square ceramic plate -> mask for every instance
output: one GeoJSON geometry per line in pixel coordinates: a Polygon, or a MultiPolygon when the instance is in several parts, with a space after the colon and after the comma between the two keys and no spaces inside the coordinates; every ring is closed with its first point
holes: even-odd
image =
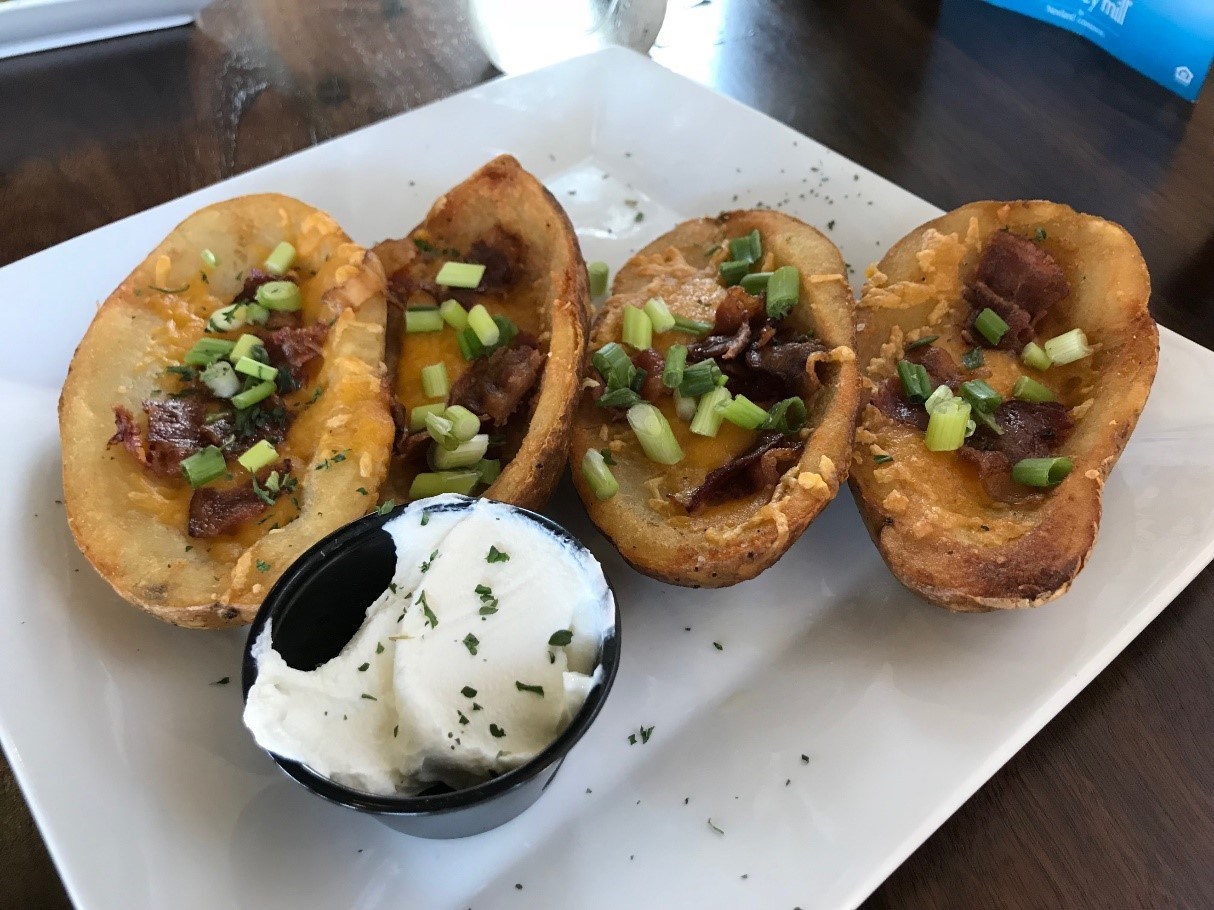
{"type": "Polygon", "coordinates": [[[570,211],[588,258],[618,266],[638,247],[684,218],[766,202],[827,228],[858,270],[936,209],[802,136],[626,51],[610,50],[548,70],[496,82],[338,139],[63,244],[0,271],[0,296],[18,316],[0,339],[0,415],[13,433],[0,492],[0,576],[9,580],[0,605],[0,735],[73,897],[83,910],[378,908],[853,907],[1119,652],[1214,555],[1214,491],[1207,457],[1214,399],[1192,393],[1214,383],[1214,354],[1165,331],[1157,385],[1135,435],[1107,486],[1102,532],[1089,566],[1063,600],[1033,612],[954,616],[913,599],[887,574],[845,491],[775,568],[743,586],[711,592],[670,588],[636,575],[592,528],[567,484],[548,509],[601,557],[623,605],[623,665],[606,708],[537,805],[505,827],[464,841],[430,842],[397,834],[374,819],[324,803],[282,776],[241,728],[239,685],[214,686],[221,677],[238,678],[243,633],[184,632],[121,603],[76,552],[61,505],[55,401],[70,357],[98,301],[182,218],[203,204],[242,193],[271,190],[294,194],[330,211],[362,243],[405,234],[436,196],[496,153],[510,150],[544,179],[570,211]],[[648,743],[628,744],[641,725],[654,727],[648,743]]]}
{"type": "Polygon", "coordinates": [[[188,24],[209,0],[0,0],[0,59],[56,48],[188,24]]]}

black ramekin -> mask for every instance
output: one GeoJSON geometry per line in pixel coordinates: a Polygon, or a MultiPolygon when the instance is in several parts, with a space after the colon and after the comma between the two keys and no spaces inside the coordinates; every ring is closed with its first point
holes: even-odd
{"type": "MultiPolygon", "coordinates": [[[[252,648],[268,621],[275,649],[291,667],[310,670],[337,655],[364,621],[367,608],[383,593],[393,576],[396,563],[394,540],[382,527],[404,509],[404,505],[385,515],[373,513],[339,529],[310,548],[285,572],[266,597],[248,633],[242,668],[242,687],[245,700],[258,674],[252,648]]],[[[441,787],[417,796],[377,796],[346,787],[320,775],[301,763],[268,753],[289,776],[321,797],[346,807],[374,814],[387,825],[405,833],[430,838],[455,838],[480,833],[509,821],[535,802],[558,772],[561,763],[598,715],[615,679],[620,659],[619,630],[620,618],[618,604],[614,608],[614,625],[605,635],[599,655],[601,677],[570,726],[540,754],[522,766],[474,786],[456,791],[441,787]]],[[[507,506],[569,541],[577,550],[586,548],[567,531],[544,516],[519,507],[507,506]]],[[[458,501],[434,505],[433,509],[462,509],[475,501],[461,496],[458,501]]]]}

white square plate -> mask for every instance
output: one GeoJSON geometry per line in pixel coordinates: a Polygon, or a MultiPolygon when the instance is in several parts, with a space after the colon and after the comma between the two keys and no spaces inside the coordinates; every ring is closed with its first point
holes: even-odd
{"type": "Polygon", "coordinates": [[[56,48],[188,24],[210,0],[6,0],[0,0],[0,59],[56,48]]]}
{"type": "Polygon", "coordinates": [[[11,433],[0,495],[0,573],[9,586],[0,603],[0,735],[67,884],[82,910],[381,908],[853,907],[1119,652],[1214,555],[1214,490],[1209,459],[1214,398],[1193,393],[1214,383],[1214,354],[1165,330],[1157,385],[1135,435],[1107,486],[1102,532],[1089,566],[1065,598],[1038,611],[956,616],[923,604],[899,587],[884,568],[844,492],[785,558],[758,580],[728,590],[698,591],[666,587],[632,572],[590,525],[567,484],[548,510],[599,554],[623,604],[623,666],[606,708],[538,804],[510,825],[471,839],[434,843],[397,834],[374,819],[324,803],[281,775],[241,728],[238,677],[242,632],[204,633],[173,629],[120,602],[76,552],[61,507],[55,402],[69,358],[97,303],[182,218],[203,204],[242,193],[281,190],[329,210],[363,243],[406,233],[437,195],[496,153],[510,150],[549,184],[577,225],[587,258],[618,266],[639,246],[684,218],[764,202],[826,227],[858,270],[936,209],[791,130],[625,51],[611,49],[549,70],[493,83],[354,133],[104,228],[0,270],[0,295],[15,318],[0,340],[0,414],[11,433]],[[655,727],[647,744],[627,742],[641,725],[655,727]]]}

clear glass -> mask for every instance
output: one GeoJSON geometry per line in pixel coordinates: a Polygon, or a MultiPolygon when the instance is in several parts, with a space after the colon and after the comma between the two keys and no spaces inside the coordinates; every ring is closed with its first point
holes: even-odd
{"type": "Polygon", "coordinates": [[[651,49],[665,17],[668,0],[493,0],[466,0],[469,17],[477,41],[495,65],[505,73],[526,72],[612,45],[622,45],[644,53],[651,49]]]}

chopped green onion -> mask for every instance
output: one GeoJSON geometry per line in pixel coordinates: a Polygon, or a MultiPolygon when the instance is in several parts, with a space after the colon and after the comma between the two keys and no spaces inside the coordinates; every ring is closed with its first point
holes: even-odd
{"type": "Polygon", "coordinates": [[[664,369],[662,378],[664,386],[671,389],[678,389],[682,382],[685,368],[688,349],[685,345],[676,344],[669,347],[666,353],[664,369]]]}
{"type": "Polygon", "coordinates": [[[237,329],[244,325],[246,318],[246,310],[244,305],[235,303],[216,310],[210,317],[206,326],[206,330],[212,332],[225,332],[237,329]]]}
{"type": "Polygon", "coordinates": [[[989,414],[995,411],[1003,401],[1002,397],[988,384],[982,380],[971,380],[960,384],[961,396],[969,402],[974,410],[989,414]]]}
{"type": "Polygon", "coordinates": [[[1002,338],[1010,329],[1009,325],[993,310],[989,308],[984,308],[975,319],[974,326],[991,346],[997,346],[1002,338]]]}
{"type": "Polygon", "coordinates": [[[716,437],[724,418],[721,407],[730,400],[730,393],[724,388],[715,386],[700,397],[689,429],[693,434],[709,437],[716,437]]]}
{"type": "Polygon", "coordinates": [[[258,359],[253,352],[258,348],[262,347],[262,340],[253,334],[243,334],[233,345],[227,356],[229,360],[234,363],[245,357],[258,359]]]}
{"type": "Polygon", "coordinates": [[[452,422],[439,414],[425,414],[426,429],[433,440],[444,448],[451,450],[459,446],[459,441],[453,435],[453,426],[452,422]]]}
{"type": "Polygon", "coordinates": [[[607,291],[609,275],[609,269],[607,263],[600,261],[595,261],[587,265],[590,295],[595,298],[603,296],[607,291]]]}
{"type": "Polygon", "coordinates": [[[445,410],[442,416],[452,423],[452,434],[461,442],[467,441],[479,433],[481,424],[479,418],[468,409],[460,405],[453,405],[445,410]]]}
{"type": "Polygon", "coordinates": [[[435,279],[436,283],[441,286],[474,289],[480,285],[485,271],[485,265],[473,263],[446,262],[441,267],[435,279]]]}
{"type": "Polygon", "coordinates": [[[993,414],[971,407],[971,420],[972,428],[967,428],[967,438],[973,434],[977,427],[977,424],[980,423],[995,434],[1000,436],[1004,434],[1004,430],[994,418],[993,414]]]}
{"type": "Polygon", "coordinates": [[[445,322],[458,332],[464,330],[468,325],[468,312],[456,299],[448,299],[439,306],[439,314],[445,322]]]}
{"type": "Polygon", "coordinates": [[[799,397],[790,397],[774,404],[769,411],[763,428],[775,430],[790,435],[798,432],[804,427],[807,416],[807,410],[804,400],[799,397]]]}
{"type": "Polygon", "coordinates": [[[302,295],[299,287],[295,283],[287,281],[275,281],[266,283],[258,287],[255,296],[256,303],[267,309],[272,310],[291,312],[300,310],[302,306],[302,295]]]}
{"type": "Polygon", "coordinates": [[[597,406],[605,408],[620,407],[630,407],[644,400],[638,393],[629,388],[617,388],[604,393],[597,401],[597,406]]]}
{"type": "Polygon", "coordinates": [[[218,360],[205,368],[200,375],[200,379],[217,398],[230,398],[238,393],[240,389],[240,381],[229,362],[222,360],[218,360]]]}
{"type": "Polygon", "coordinates": [[[255,302],[251,302],[246,305],[246,319],[248,323],[259,325],[263,325],[269,320],[270,311],[267,307],[255,302]]]}
{"type": "Polygon", "coordinates": [[[982,348],[978,347],[974,348],[962,355],[962,360],[963,366],[968,370],[975,370],[981,368],[985,365],[985,357],[982,348]]]}
{"type": "Polygon", "coordinates": [[[1039,382],[1027,376],[1020,376],[1013,388],[1013,395],[1016,399],[1032,402],[1051,402],[1056,400],[1056,396],[1050,388],[1039,382]]]}
{"type": "Polygon", "coordinates": [[[247,408],[267,398],[276,391],[276,383],[272,380],[266,380],[231,397],[232,405],[239,409],[247,408]]]}
{"type": "Polygon", "coordinates": [[[608,389],[630,388],[636,371],[629,356],[620,344],[613,342],[609,342],[593,354],[592,363],[602,378],[608,389]]]}
{"type": "Polygon", "coordinates": [[[758,230],[754,229],[746,235],[728,240],[731,259],[751,264],[758,261],[762,256],[762,244],[758,230]]]}
{"type": "Polygon", "coordinates": [[[482,459],[475,467],[479,474],[481,483],[488,485],[492,484],[500,476],[501,470],[501,463],[499,459],[482,459]]]}
{"type": "Polygon", "coordinates": [[[468,314],[468,326],[475,334],[477,338],[484,347],[490,348],[497,344],[501,335],[501,329],[483,304],[476,304],[468,314]]]}
{"type": "Polygon", "coordinates": [[[192,487],[197,488],[223,475],[226,471],[226,465],[224,457],[220,449],[214,446],[208,446],[182,460],[180,464],[181,470],[192,487]]]}
{"type": "Polygon", "coordinates": [[[1051,358],[1042,347],[1035,342],[1029,342],[1024,348],[1021,354],[1021,359],[1023,363],[1032,368],[1043,371],[1050,368],[1052,364],[1051,358]]]}
{"type": "Polygon", "coordinates": [[[686,397],[698,397],[707,393],[718,387],[718,379],[723,375],[714,360],[704,360],[685,368],[679,390],[680,394],[686,397]]]}
{"type": "Polygon", "coordinates": [[[422,367],[420,371],[420,377],[423,390],[427,397],[434,398],[446,398],[450,388],[446,366],[444,362],[439,362],[422,367]]]}
{"type": "Polygon", "coordinates": [[[238,457],[238,462],[249,472],[254,473],[274,463],[279,457],[277,452],[271,443],[263,438],[238,457]]]}
{"type": "Polygon", "coordinates": [[[496,348],[508,347],[512,342],[518,333],[518,327],[509,318],[499,314],[496,314],[492,317],[499,330],[499,339],[496,343],[496,348]]]}
{"type": "Polygon", "coordinates": [[[915,402],[924,402],[932,393],[930,378],[926,369],[923,365],[904,360],[899,360],[896,367],[898,374],[902,381],[905,393],[908,399],[915,402]]]}
{"type": "Polygon", "coordinates": [[[798,269],[792,266],[783,266],[774,271],[768,283],[766,299],[766,309],[769,316],[774,319],[782,319],[799,302],[800,288],[800,275],[798,269]]]}
{"type": "Polygon", "coordinates": [[[619,491],[619,486],[610,469],[606,464],[601,452],[593,448],[587,450],[582,460],[581,467],[583,476],[593,493],[599,501],[604,501],[613,497],[619,491]]]}
{"type": "Polygon", "coordinates": [[[664,415],[653,405],[646,403],[638,403],[629,408],[627,415],[628,422],[647,456],[650,460],[662,464],[675,464],[682,460],[684,455],[664,415]]]}
{"type": "Polygon", "coordinates": [[[427,419],[428,415],[443,416],[447,408],[441,403],[418,405],[411,410],[409,416],[409,428],[411,432],[415,432],[427,429],[427,419]]]}
{"type": "Polygon", "coordinates": [[[674,394],[676,414],[682,420],[689,423],[695,416],[697,405],[697,399],[693,397],[686,397],[681,394],[678,389],[674,389],[674,394]]]}
{"type": "Polygon", "coordinates": [[[650,318],[643,310],[632,305],[625,305],[623,310],[622,331],[622,342],[639,350],[649,348],[652,343],[652,334],[653,326],[650,318]]]}
{"type": "Polygon", "coordinates": [[[1012,478],[1019,483],[1036,487],[1054,487],[1069,475],[1073,469],[1073,463],[1068,457],[1060,456],[1058,457],[1034,458],[1023,459],[1015,464],[1012,469],[1012,478]]]}
{"type": "Polygon", "coordinates": [[[485,353],[486,349],[470,326],[457,334],[457,342],[464,359],[470,361],[477,359],[485,353]]]}
{"type": "Polygon", "coordinates": [[[235,362],[235,371],[262,380],[274,380],[278,374],[278,370],[270,365],[262,363],[245,355],[235,362]]]}
{"type": "Polygon", "coordinates": [[[475,488],[480,479],[478,471],[446,471],[448,472],[419,473],[413,479],[408,496],[411,501],[443,494],[454,494],[469,495],[475,488]]]}
{"type": "Polygon", "coordinates": [[[755,273],[750,273],[742,277],[740,284],[743,290],[752,295],[758,295],[766,292],[772,272],[757,272],[755,273]]]}
{"type": "Polygon", "coordinates": [[[905,345],[904,351],[910,351],[927,346],[939,339],[939,335],[927,335],[913,341],[905,345]]]}
{"type": "Polygon", "coordinates": [[[730,401],[725,401],[718,405],[723,417],[736,425],[745,429],[754,430],[762,426],[767,419],[768,415],[767,411],[744,396],[739,394],[730,401]]]}
{"type": "Polygon", "coordinates": [[[488,447],[488,434],[478,434],[467,441],[459,443],[454,449],[447,449],[440,445],[434,448],[431,452],[433,467],[440,470],[447,470],[463,468],[471,468],[477,466],[484,456],[488,447]]]}
{"type": "Polygon", "coordinates": [[[727,287],[737,285],[749,272],[750,263],[743,261],[725,261],[720,266],[720,277],[722,281],[727,287]]]}
{"type": "Polygon", "coordinates": [[[967,401],[959,398],[951,398],[939,404],[930,416],[925,436],[925,446],[932,451],[952,451],[958,449],[964,444],[971,408],[967,401]]]}
{"type": "Polygon", "coordinates": [[[441,331],[444,326],[444,320],[437,308],[428,307],[424,308],[410,308],[405,311],[405,333],[421,333],[441,331]]]}
{"type": "Polygon", "coordinates": [[[218,259],[215,253],[208,248],[201,251],[201,257],[203,261],[208,267],[213,268],[218,267],[218,259]]]}
{"type": "Polygon", "coordinates": [[[233,348],[234,342],[222,339],[204,337],[199,339],[185,355],[184,362],[191,366],[207,366],[216,361],[226,357],[233,348]]]}
{"type": "Polygon", "coordinates": [[[691,334],[700,335],[707,333],[712,329],[712,324],[676,314],[674,317],[675,323],[674,328],[691,334]]]}
{"type": "Polygon", "coordinates": [[[1045,352],[1053,363],[1063,365],[1079,360],[1091,355],[1094,351],[1082,329],[1076,328],[1053,338],[1044,343],[1045,352]]]}
{"type": "Polygon", "coordinates": [[[929,415],[933,413],[942,403],[950,400],[955,397],[950,388],[946,385],[942,384],[936,388],[923,404],[929,415]]]}
{"type": "Polygon", "coordinates": [[[284,241],[279,243],[264,261],[263,266],[266,271],[275,276],[284,275],[293,265],[296,255],[296,251],[293,245],[284,241]]]}
{"type": "Polygon", "coordinates": [[[675,327],[675,320],[663,298],[659,297],[653,297],[648,300],[644,306],[644,312],[649,318],[654,332],[661,333],[666,332],[675,327]]]}

